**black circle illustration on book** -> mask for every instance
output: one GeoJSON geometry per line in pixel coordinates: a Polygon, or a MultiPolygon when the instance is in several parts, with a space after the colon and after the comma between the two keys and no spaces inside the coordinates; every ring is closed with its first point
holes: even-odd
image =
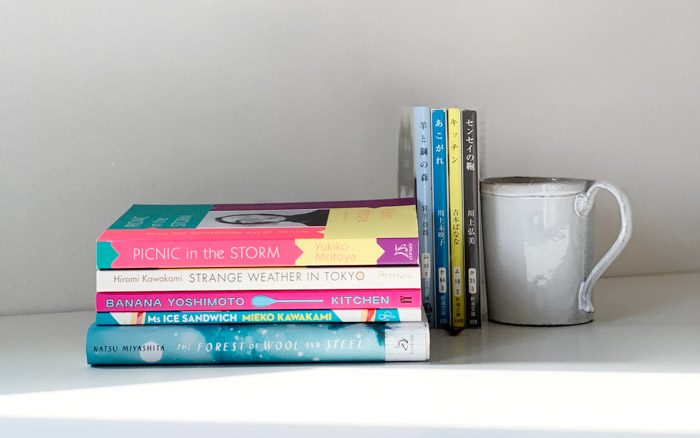
{"type": "Polygon", "coordinates": [[[329,210],[315,210],[307,213],[288,215],[284,215],[273,213],[262,212],[248,213],[240,213],[232,214],[214,218],[217,222],[230,225],[242,226],[251,225],[271,225],[283,222],[292,222],[300,225],[311,226],[325,226],[329,215],[329,210]]]}

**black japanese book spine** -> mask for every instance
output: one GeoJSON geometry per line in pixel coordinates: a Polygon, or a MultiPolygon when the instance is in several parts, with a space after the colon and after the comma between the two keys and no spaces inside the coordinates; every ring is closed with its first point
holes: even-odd
{"type": "Polygon", "coordinates": [[[462,122],[463,134],[462,138],[463,148],[462,160],[463,166],[463,185],[464,243],[465,279],[467,294],[467,309],[466,328],[481,328],[481,302],[480,251],[481,243],[479,230],[480,226],[479,191],[479,161],[477,123],[477,113],[473,110],[464,110],[462,114],[462,122]]]}

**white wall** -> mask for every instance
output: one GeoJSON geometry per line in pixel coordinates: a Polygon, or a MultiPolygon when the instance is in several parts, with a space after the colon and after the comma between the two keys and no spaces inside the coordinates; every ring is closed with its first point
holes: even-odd
{"type": "MultiPolygon", "coordinates": [[[[522,174],[606,178],[625,187],[635,207],[635,234],[627,249],[608,273],[614,275],[699,270],[700,261],[700,2],[685,1],[246,1],[0,1],[0,314],[91,308],[94,294],[94,239],[133,202],[223,202],[382,197],[395,195],[397,108],[410,104],[452,104],[479,107],[485,130],[486,176],[522,174]]],[[[599,210],[599,253],[615,235],[618,219],[612,202],[604,202],[599,210]]]]}

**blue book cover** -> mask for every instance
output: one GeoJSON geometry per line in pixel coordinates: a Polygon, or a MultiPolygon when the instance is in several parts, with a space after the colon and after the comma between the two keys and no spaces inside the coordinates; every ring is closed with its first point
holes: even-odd
{"type": "Polygon", "coordinates": [[[450,284],[449,229],[447,154],[446,115],[445,109],[433,109],[431,113],[432,140],[433,190],[434,266],[435,277],[434,282],[436,294],[436,312],[437,316],[436,326],[440,328],[450,328],[450,293],[448,285],[450,284]]]}
{"type": "Polygon", "coordinates": [[[371,361],[426,361],[429,356],[429,330],[426,322],[403,322],[399,323],[303,324],[252,324],[246,325],[228,324],[206,325],[100,326],[94,324],[88,329],[86,343],[87,363],[93,365],[170,365],[291,362],[348,362],[371,361]]]}
{"type": "Polygon", "coordinates": [[[422,285],[422,300],[427,319],[431,327],[435,327],[436,320],[435,315],[435,306],[433,252],[433,192],[432,183],[433,175],[431,137],[431,113],[429,107],[414,107],[412,111],[412,130],[414,162],[416,181],[416,195],[419,237],[419,245],[422,285]]]}

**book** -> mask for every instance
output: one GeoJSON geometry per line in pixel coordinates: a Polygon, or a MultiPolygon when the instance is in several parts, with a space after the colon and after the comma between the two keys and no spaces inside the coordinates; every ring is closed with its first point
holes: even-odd
{"type": "Polygon", "coordinates": [[[462,232],[463,224],[463,209],[462,142],[461,108],[449,108],[447,132],[448,138],[448,153],[449,221],[449,229],[451,280],[451,328],[457,330],[463,329],[465,325],[465,319],[466,307],[463,288],[464,256],[464,249],[462,232]]]}
{"type": "Polygon", "coordinates": [[[129,327],[92,325],[88,331],[86,341],[87,362],[92,365],[122,365],[201,364],[291,362],[426,361],[429,357],[429,330],[426,322],[402,322],[398,323],[306,324],[261,324],[171,325],[135,326],[129,327]]]}
{"type": "Polygon", "coordinates": [[[314,289],[372,289],[417,288],[421,286],[420,270],[419,266],[372,266],[368,267],[329,267],[245,268],[194,268],[123,270],[98,270],[96,274],[96,288],[98,292],[188,291],[233,290],[256,290],[279,289],[283,290],[314,289]]]}
{"type": "Polygon", "coordinates": [[[372,290],[357,289],[355,290],[302,290],[288,291],[272,290],[260,291],[154,292],[100,292],[96,294],[96,311],[101,312],[166,311],[198,311],[265,310],[351,309],[374,308],[396,308],[421,306],[421,289],[394,289],[372,290]]]}
{"type": "Polygon", "coordinates": [[[477,112],[472,110],[464,110],[462,114],[463,132],[463,176],[464,194],[463,199],[465,251],[465,265],[468,303],[466,328],[479,328],[481,324],[481,281],[480,250],[481,244],[480,240],[479,177],[478,139],[477,126],[477,112]]]}
{"type": "Polygon", "coordinates": [[[97,312],[95,324],[100,325],[158,325],[181,324],[238,324],[261,323],[307,323],[330,322],[336,323],[347,322],[416,322],[421,320],[421,307],[412,307],[410,308],[374,308],[334,310],[325,309],[321,310],[287,310],[267,311],[263,310],[247,311],[213,311],[173,312],[97,312]]]}
{"type": "Polygon", "coordinates": [[[96,247],[98,269],[184,268],[211,267],[405,265],[418,265],[418,239],[415,200],[411,198],[380,200],[266,204],[147,205],[134,205],[99,237],[96,247]]]}
{"type": "Polygon", "coordinates": [[[414,155],[413,148],[414,142],[413,127],[413,121],[414,107],[408,107],[402,109],[399,116],[399,123],[398,166],[398,173],[397,177],[398,187],[398,198],[414,198],[416,195],[416,173],[414,167],[414,155]]]}
{"type": "Polygon", "coordinates": [[[419,234],[419,246],[423,299],[423,305],[429,325],[434,328],[436,322],[435,311],[435,297],[433,255],[433,190],[432,185],[433,173],[432,169],[431,124],[431,113],[429,107],[415,107],[413,111],[412,121],[414,165],[416,180],[416,199],[419,234]]]}
{"type": "Polygon", "coordinates": [[[449,328],[450,322],[450,298],[449,294],[450,276],[449,245],[449,220],[447,166],[446,111],[442,109],[432,109],[431,114],[432,139],[433,195],[433,217],[434,241],[433,245],[436,298],[436,327],[441,328],[449,328]]]}
{"type": "Polygon", "coordinates": [[[435,327],[435,303],[432,246],[433,248],[433,209],[431,127],[431,113],[429,107],[411,107],[403,110],[401,119],[399,137],[399,197],[415,196],[418,222],[419,242],[419,261],[421,269],[421,287],[423,291],[423,304],[428,322],[431,327],[435,327]]]}

